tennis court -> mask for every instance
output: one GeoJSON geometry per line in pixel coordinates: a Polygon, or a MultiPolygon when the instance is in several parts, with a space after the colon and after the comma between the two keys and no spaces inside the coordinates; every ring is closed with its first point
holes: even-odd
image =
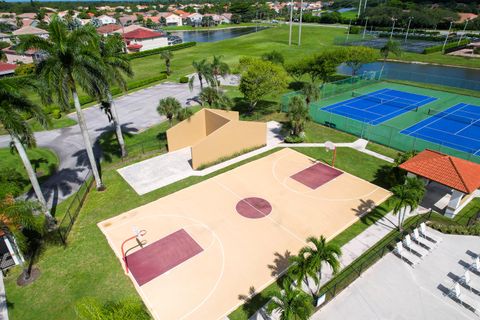
{"type": "Polygon", "coordinates": [[[390,195],[388,191],[350,174],[323,164],[319,165],[315,160],[291,149],[283,149],[271,154],[112,218],[98,224],[122,266],[128,265],[130,279],[155,319],[223,319],[245,301],[238,297],[249,293],[252,286],[257,293],[273,282],[288,266],[288,257],[298,253],[299,249],[305,246],[307,237],[324,235],[327,239],[331,239],[368,212],[370,208],[383,202],[390,195]],[[124,247],[126,254],[122,254],[122,243],[133,234],[132,229],[145,231],[142,241],[147,241],[142,248],[134,241],[127,242],[124,247]]]}
{"type": "MultiPolygon", "coordinates": [[[[402,91],[385,88],[380,90],[365,94],[360,94],[354,98],[322,108],[323,110],[344,116],[373,125],[377,125],[410,111],[416,111],[420,107],[436,100],[436,98],[402,91]]],[[[358,94],[354,92],[353,95],[358,94]]]]}
{"type": "Polygon", "coordinates": [[[458,150],[467,152],[476,155],[480,155],[480,106],[462,103],[460,103],[434,115],[400,132],[403,134],[408,135],[432,142],[441,144],[458,150]]]}

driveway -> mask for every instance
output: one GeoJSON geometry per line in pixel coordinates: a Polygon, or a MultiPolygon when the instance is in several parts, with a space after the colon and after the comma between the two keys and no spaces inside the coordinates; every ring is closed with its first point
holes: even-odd
{"type": "MultiPolygon", "coordinates": [[[[46,131],[36,132],[35,136],[38,146],[54,150],[58,155],[60,162],[57,172],[41,185],[46,198],[50,205],[54,205],[60,202],[76,191],[87,174],[89,166],[82,138],[78,124],[70,127],[46,131]]],[[[199,88],[196,84],[191,92],[187,84],[163,83],[128,94],[115,99],[119,117],[124,130],[134,133],[142,131],[165,120],[165,118],[160,116],[156,110],[160,99],[169,96],[176,97],[185,107],[195,103],[191,100],[199,93],[199,88]]],[[[113,129],[106,116],[96,105],[83,110],[92,141],[96,142],[101,134],[113,129]]],[[[0,136],[0,147],[8,147],[10,140],[9,136],[0,136]]],[[[100,158],[101,152],[97,143],[95,143],[95,153],[98,160],[100,158]]],[[[71,113],[69,117],[76,120],[76,113],[71,113]]]]}

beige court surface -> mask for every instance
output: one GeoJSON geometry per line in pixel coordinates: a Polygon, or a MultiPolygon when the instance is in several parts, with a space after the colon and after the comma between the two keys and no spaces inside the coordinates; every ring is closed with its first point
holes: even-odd
{"type": "Polygon", "coordinates": [[[140,287],[129,273],[137,290],[156,319],[219,319],[225,317],[242,303],[238,296],[248,294],[250,286],[258,292],[275,280],[277,274],[285,268],[285,264],[278,265],[278,255],[284,256],[287,251],[294,255],[304,246],[306,237],[323,235],[329,240],[356,221],[365,213],[366,203],[380,204],[390,195],[388,191],[347,173],[341,175],[314,190],[289,177],[316,162],[302,154],[290,149],[283,149],[272,154],[155,201],[99,223],[101,229],[121,263],[121,243],[132,234],[132,226],[147,230],[145,238],[148,245],[182,228],[203,248],[202,252],[140,287]],[[236,205],[242,198],[259,197],[271,202],[272,210],[269,215],[259,219],[245,218],[236,212],[236,205]]]}

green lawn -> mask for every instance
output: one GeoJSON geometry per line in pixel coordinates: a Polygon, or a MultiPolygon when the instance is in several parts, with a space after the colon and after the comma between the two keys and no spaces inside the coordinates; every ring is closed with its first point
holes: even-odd
{"type": "MultiPolygon", "coordinates": [[[[40,181],[44,180],[50,176],[56,169],[58,167],[59,161],[55,153],[48,149],[42,148],[36,148],[27,150],[27,155],[28,155],[34,169],[35,170],[40,181]]],[[[0,148],[0,152],[1,166],[2,169],[7,168],[14,169],[20,173],[28,182],[28,176],[26,171],[20,158],[16,152],[12,154],[10,148],[0,148]]],[[[30,188],[30,184],[27,189],[26,191],[30,188]]]]}
{"type": "Polygon", "coordinates": [[[341,13],[341,17],[344,19],[350,19],[355,20],[357,17],[357,13],[358,13],[357,9],[354,9],[349,11],[343,12],[341,13]]]}

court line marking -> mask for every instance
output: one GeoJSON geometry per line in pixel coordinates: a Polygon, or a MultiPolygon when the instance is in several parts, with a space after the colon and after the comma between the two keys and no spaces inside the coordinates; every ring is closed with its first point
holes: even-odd
{"type": "MultiPolygon", "coordinates": [[[[282,224],[273,219],[270,214],[263,217],[267,218],[275,224],[279,226],[296,239],[300,241],[301,243],[306,244],[307,244],[305,240],[301,238],[296,234],[292,231],[282,224]]],[[[216,183],[227,191],[229,192],[236,197],[240,201],[244,199],[238,194],[234,191],[229,188],[222,183],[218,181],[213,181],[216,183]]],[[[255,207],[248,203],[248,205],[252,207],[255,211],[257,211],[263,215],[263,213],[255,207]]],[[[273,211],[273,206],[272,209],[273,211]]]]}
{"type": "MultiPolygon", "coordinates": [[[[464,106],[447,113],[441,117],[426,124],[406,135],[410,135],[426,127],[443,119],[448,115],[451,115],[464,108],[464,106]]],[[[416,124],[417,125],[424,121],[427,121],[432,118],[430,117],[431,118],[427,118],[416,124]]],[[[410,128],[408,128],[404,130],[408,130],[410,128]]],[[[455,107],[456,106],[452,107],[455,108],[455,107]]],[[[413,126],[415,126],[414,124],[413,126]]]]}
{"type": "MultiPolygon", "coordinates": [[[[223,243],[217,233],[205,223],[195,218],[189,217],[184,215],[172,214],[148,214],[141,217],[135,216],[138,220],[144,219],[152,217],[154,218],[159,217],[176,217],[185,219],[193,221],[202,226],[214,236],[218,242],[220,247],[220,252],[222,257],[221,270],[219,275],[215,283],[210,291],[199,304],[182,316],[180,319],[184,319],[200,308],[210,299],[213,294],[217,289],[224,274],[225,268],[225,251],[223,243]]],[[[146,301],[148,301],[151,307],[150,308],[156,316],[157,319],[160,319],[159,315],[153,307],[153,305],[147,297],[146,299],[146,295],[138,284],[134,278],[133,281],[136,287],[138,287],[138,291],[141,291],[141,295],[144,296],[146,301]]],[[[111,225],[107,228],[111,229],[115,229],[128,223],[131,223],[131,221],[123,221],[123,222],[116,224],[111,225]]],[[[180,264],[169,270],[169,272],[180,266],[180,264]]],[[[129,278],[133,278],[133,274],[129,273],[129,278]]],[[[112,248],[117,246],[110,246],[116,254],[117,252],[112,248]]],[[[108,238],[107,234],[104,233],[107,237],[108,238]]]]}
{"type": "MultiPolygon", "coordinates": [[[[315,190],[311,190],[307,192],[303,192],[298,190],[296,190],[285,184],[281,180],[276,173],[276,169],[278,161],[290,155],[286,154],[280,157],[279,157],[273,162],[271,171],[274,178],[280,184],[286,189],[303,196],[309,198],[321,200],[334,202],[341,201],[349,201],[358,200],[369,196],[377,191],[382,188],[377,186],[374,190],[366,194],[361,195],[356,198],[340,198],[334,199],[317,196],[310,195],[309,193],[313,192],[315,190]]],[[[313,165],[319,162],[324,163],[322,162],[307,156],[307,158],[314,161],[313,165]]],[[[360,178],[350,174],[348,175],[354,178],[365,182],[366,180],[360,178]]],[[[348,174],[348,173],[335,167],[335,169],[342,171],[344,174],[348,174]]],[[[369,183],[373,186],[374,184],[369,183]]],[[[338,175],[335,179],[339,177],[338,175]]],[[[291,177],[286,177],[289,178],[291,177]]]]}
{"type": "MultiPolygon", "coordinates": [[[[398,116],[408,112],[412,111],[412,109],[405,109],[399,108],[399,110],[393,112],[378,118],[371,121],[371,122],[375,122],[387,116],[389,116],[399,111],[401,112],[397,115],[398,116]]],[[[416,105],[414,109],[418,108],[423,107],[437,100],[437,99],[433,97],[430,97],[428,98],[418,102],[417,104],[421,102],[424,104],[420,105],[416,105]],[[428,101],[426,100],[430,100],[429,102],[423,103],[424,101],[428,101]]],[[[391,117],[378,123],[374,124],[375,125],[376,125],[389,120],[395,118],[396,116],[395,117],[391,117]]]]}

